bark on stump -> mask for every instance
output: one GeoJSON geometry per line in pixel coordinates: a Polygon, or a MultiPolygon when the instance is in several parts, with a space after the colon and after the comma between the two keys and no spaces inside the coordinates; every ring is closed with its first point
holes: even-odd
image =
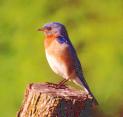
{"type": "Polygon", "coordinates": [[[26,89],[24,100],[22,105],[17,115],[17,117],[92,117],[93,107],[93,103],[92,98],[83,91],[77,90],[69,87],[63,86],[60,88],[59,89],[55,88],[55,84],[41,84],[37,83],[39,84],[30,84],[26,89]]]}

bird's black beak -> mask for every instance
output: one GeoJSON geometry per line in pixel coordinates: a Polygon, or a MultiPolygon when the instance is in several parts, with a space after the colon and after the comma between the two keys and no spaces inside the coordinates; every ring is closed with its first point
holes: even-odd
{"type": "Polygon", "coordinates": [[[45,28],[43,27],[38,29],[37,30],[37,31],[41,31],[44,32],[45,30],[45,28]]]}
{"type": "Polygon", "coordinates": [[[38,31],[46,32],[51,30],[53,28],[49,27],[44,26],[44,27],[38,29],[38,31]]]}

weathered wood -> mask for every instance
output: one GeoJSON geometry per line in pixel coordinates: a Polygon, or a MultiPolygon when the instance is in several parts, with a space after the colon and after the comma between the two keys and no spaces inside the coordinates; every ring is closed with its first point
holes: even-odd
{"type": "Polygon", "coordinates": [[[55,84],[30,84],[27,88],[25,94],[24,101],[17,115],[17,117],[92,117],[93,106],[93,102],[91,97],[83,91],[78,90],[64,86],[58,89],[55,86],[55,84]]]}

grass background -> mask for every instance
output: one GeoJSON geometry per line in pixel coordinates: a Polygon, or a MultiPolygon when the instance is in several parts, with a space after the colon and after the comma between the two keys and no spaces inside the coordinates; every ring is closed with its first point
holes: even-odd
{"type": "Polygon", "coordinates": [[[53,73],[49,67],[45,57],[43,42],[44,35],[37,32],[37,28],[41,27],[43,25],[48,22],[57,21],[63,23],[68,28],[69,35],[78,53],[78,55],[82,64],[85,77],[87,81],[93,92],[99,101],[102,111],[109,116],[115,117],[119,117],[122,112],[123,100],[122,96],[123,90],[123,36],[123,0],[57,0],[51,0],[53,1],[45,0],[0,0],[0,93],[0,117],[11,117],[15,116],[23,98],[23,94],[26,86],[28,83],[37,82],[57,82],[62,79],[53,73]]]}

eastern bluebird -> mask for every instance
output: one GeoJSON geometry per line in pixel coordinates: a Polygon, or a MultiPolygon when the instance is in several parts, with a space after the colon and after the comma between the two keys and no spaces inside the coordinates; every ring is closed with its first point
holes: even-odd
{"type": "Polygon", "coordinates": [[[39,31],[43,31],[45,35],[45,39],[44,43],[46,55],[46,57],[51,68],[54,72],[64,78],[64,80],[60,82],[59,86],[64,84],[66,81],[71,80],[77,84],[83,86],[86,92],[91,95],[96,105],[97,104],[98,104],[97,100],[96,100],[91,91],[83,75],[83,74],[82,70],[81,65],[74,47],[73,46],[68,36],[65,26],[63,24],[56,22],[53,22],[46,24],[41,28],[37,30],[39,31]]]}

